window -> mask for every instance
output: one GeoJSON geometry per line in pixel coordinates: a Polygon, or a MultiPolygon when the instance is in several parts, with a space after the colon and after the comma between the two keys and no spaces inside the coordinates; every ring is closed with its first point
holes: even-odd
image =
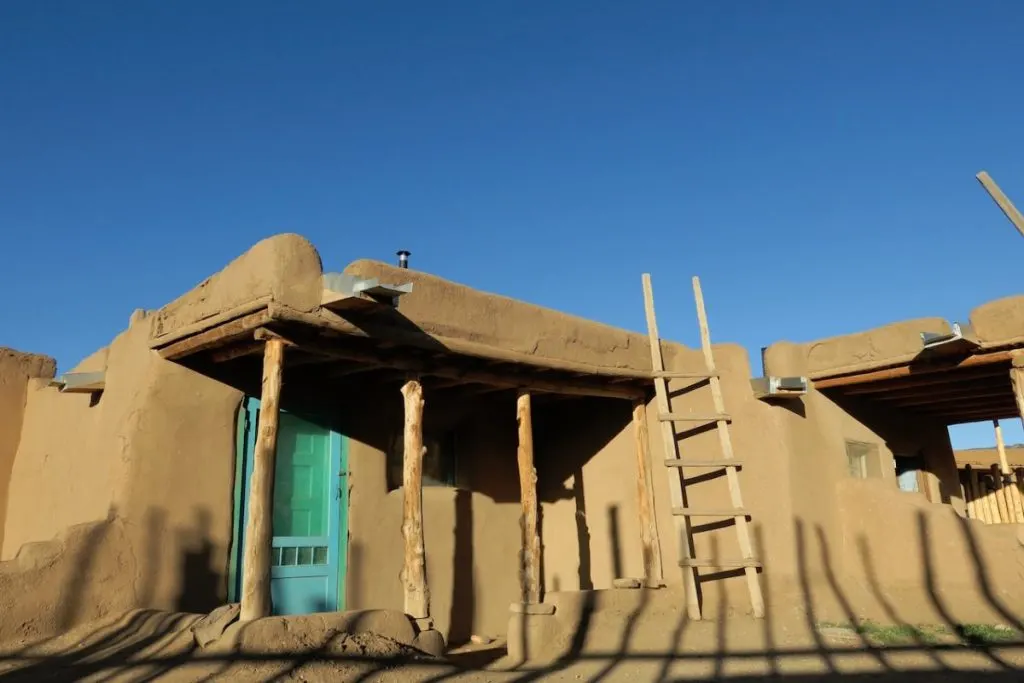
{"type": "Polygon", "coordinates": [[[877,469],[872,465],[875,465],[877,460],[877,446],[867,443],[847,440],[846,443],[846,452],[850,477],[864,479],[869,478],[869,473],[877,469]]]}
{"type": "MultiPolygon", "coordinates": [[[[454,487],[456,483],[456,440],[454,432],[448,432],[440,438],[431,438],[425,435],[424,442],[426,449],[423,460],[423,470],[422,483],[424,487],[438,486],[443,487],[454,487]]],[[[393,437],[387,454],[388,486],[389,491],[401,488],[402,484],[403,470],[404,438],[401,433],[393,437]]]]}

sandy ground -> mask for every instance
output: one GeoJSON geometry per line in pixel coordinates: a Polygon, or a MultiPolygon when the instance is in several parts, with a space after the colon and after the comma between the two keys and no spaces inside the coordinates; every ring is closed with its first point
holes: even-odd
{"type": "Polygon", "coordinates": [[[453,650],[446,660],[434,659],[379,635],[298,634],[243,651],[226,647],[196,648],[189,628],[199,616],[136,611],[118,618],[90,624],[51,640],[36,644],[14,643],[0,648],[0,681],[319,681],[380,681],[400,683],[453,680],[471,683],[517,681],[598,681],[755,680],[770,674],[794,681],[858,680],[887,681],[1024,681],[1024,643],[989,649],[967,648],[956,644],[876,647],[852,633],[829,629],[823,634],[794,623],[768,623],[740,617],[722,622],[685,622],[669,609],[635,619],[621,613],[595,614],[574,655],[548,665],[511,663],[499,643],[453,650]]]}

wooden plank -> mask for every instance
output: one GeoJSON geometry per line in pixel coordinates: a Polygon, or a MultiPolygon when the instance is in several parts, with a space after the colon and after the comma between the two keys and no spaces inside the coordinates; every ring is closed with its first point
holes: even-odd
{"type": "MultiPolygon", "coordinates": [[[[651,275],[644,273],[642,279],[649,343],[652,360],[652,372],[657,373],[665,370],[655,313],[651,275]]],[[[681,562],[692,557],[690,521],[687,517],[673,517],[677,555],[677,560],[681,562]]],[[[701,620],[701,609],[698,596],[696,568],[689,568],[684,574],[687,614],[691,620],[701,620]]],[[[663,446],[665,450],[665,459],[679,459],[679,450],[674,428],[670,422],[659,420],[663,446]]],[[[686,499],[680,475],[677,471],[666,470],[669,485],[671,505],[675,507],[682,507],[686,505],[686,499]]],[[[659,413],[671,413],[666,378],[656,377],[654,381],[657,406],[659,413]]]]}
{"type": "Polygon", "coordinates": [[[274,480],[279,414],[279,405],[285,344],[279,340],[270,340],[265,344],[259,418],[251,478],[243,561],[243,580],[239,620],[244,622],[271,615],[271,592],[272,516],[274,480]]]}
{"type": "Polygon", "coordinates": [[[652,372],[652,377],[670,379],[709,379],[713,376],[718,376],[718,373],[698,373],[688,372],[666,371],[665,370],[652,372]]]}
{"type": "Polygon", "coordinates": [[[541,602],[541,584],[540,569],[541,551],[538,527],[537,477],[534,461],[531,396],[526,392],[520,392],[517,398],[516,412],[518,429],[518,443],[517,454],[521,499],[521,546],[520,585],[523,604],[535,604],[541,602]]]}
{"type": "MultiPolygon", "coordinates": [[[[267,308],[271,303],[272,295],[266,295],[229,310],[202,319],[167,332],[152,336],[149,342],[150,348],[158,349],[169,346],[171,343],[179,341],[228,322],[267,308]]],[[[155,315],[154,327],[159,327],[162,323],[161,314],[159,310],[155,315]]]]}
{"type": "MultiPolygon", "coordinates": [[[[709,327],[699,278],[694,276],[692,280],[700,333],[702,351],[708,373],[717,373],[711,344],[709,327]]],[[[752,611],[755,618],[764,618],[764,599],[755,567],[745,567],[746,580],[751,601],[752,611]]],[[[746,559],[754,556],[746,517],[736,517],[735,524],[741,555],[746,559]]],[[[737,471],[733,468],[726,468],[726,474],[732,508],[740,509],[744,508],[737,471]]],[[[723,458],[729,460],[734,458],[729,428],[726,422],[719,420],[716,425],[723,458]]],[[[719,377],[714,376],[710,380],[714,411],[723,415],[726,411],[719,377]]]]}
{"type": "Polygon", "coordinates": [[[658,418],[661,422],[726,422],[731,421],[731,416],[726,413],[717,411],[714,413],[679,413],[665,412],[659,413],[658,418]]]}
{"type": "Polygon", "coordinates": [[[680,561],[680,566],[688,567],[715,568],[742,568],[755,570],[763,565],[758,560],[752,559],[728,559],[722,560],[700,559],[691,559],[687,558],[680,561]]]}
{"type": "Polygon", "coordinates": [[[986,171],[981,171],[975,176],[989,195],[1022,236],[1024,236],[1024,215],[1018,210],[986,171]]]}
{"type": "Polygon", "coordinates": [[[176,360],[203,351],[225,345],[237,339],[250,338],[256,329],[270,322],[271,318],[268,309],[262,309],[241,317],[160,348],[158,352],[161,357],[170,360],[176,360]]]}
{"type": "Polygon", "coordinates": [[[404,560],[401,575],[404,591],[404,611],[415,619],[425,620],[430,618],[429,591],[426,580],[422,511],[422,467],[425,448],[423,442],[422,426],[424,405],[422,386],[418,380],[412,378],[401,387],[405,408],[403,454],[403,521],[401,529],[404,543],[404,560]]]}
{"type": "Polygon", "coordinates": [[[914,376],[928,375],[1010,361],[1012,350],[1004,350],[972,355],[955,364],[937,363],[930,365],[917,365],[913,366],[905,365],[873,371],[836,376],[831,376],[812,380],[814,387],[819,390],[838,387],[842,387],[914,376]]]}
{"type": "Polygon", "coordinates": [[[672,515],[691,516],[714,517],[742,517],[749,516],[750,512],[745,509],[719,508],[702,508],[678,507],[672,509],[672,515]]]}
{"type": "Polygon", "coordinates": [[[656,523],[647,420],[646,403],[638,399],[633,405],[633,426],[637,464],[637,494],[641,544],[646,584],[649,588],[664,585],[660,541],[656,523]]]}
{"type": "Polygon", "coordinates": [[[739,459],[735,459],[728,461],[719,458],[715,459],[700,460],[692,459],[667,459],[664,463],[666,467],[708,467],[712,468],[727,467],[742,467],[743,461],[739,459]]]}

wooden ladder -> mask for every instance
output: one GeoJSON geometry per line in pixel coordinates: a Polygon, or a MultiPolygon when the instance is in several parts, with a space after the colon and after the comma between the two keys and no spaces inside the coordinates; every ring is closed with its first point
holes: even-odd
{"type": "Polygon", "coordinates": [[[650,274],[644,274],[642,278],[659,422],[666,456],[664,463],[669,484],[679,566],[683,569],[687,595],[687,615],[694,620],[701,620],[701,607],[698,595],[699,568],[729,569],[742,568],[745,574],[753,615],[757,618],[764,617],[764,601],[757,573],[761,563],[754,558],[747,519],[748,512],[744,509],[737,469],[743,464],[734,455],[729,428],[731,419],[725,410],[719,374],[716,369],[699,278],[693,276],[693,287],[700,330],[701,345],[706,369],[705,373],[666,372],[657,325],[650,274]],[[695,558],[690,517],[733,517],[741,556],[737,560],[695,558]],[[731,506],[727,508],[692,508],[687,506],[684,468],[725,469],[731,506]],[[685,460],[680,457],[679,438],[676,432],[675,423],[704,423],[715,422],[723,457],[710,460],[685,460]],[[688,379],[710,384],[714,414],[673,413],[668,388],[669,379],[688,379]]]}

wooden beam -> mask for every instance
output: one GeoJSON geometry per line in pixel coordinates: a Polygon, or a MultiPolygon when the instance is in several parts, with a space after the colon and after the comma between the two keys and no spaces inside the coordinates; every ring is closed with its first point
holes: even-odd
{"type": "Polygon", "coordinates": [[[271,321],[270,312],[266,309],[262,309],[175,342],[158,349],[159,355],[165,359],[174,360],[206,350],[226,345],[238,339],[252,338],[255,330],[271,321]]]}
{"type": "Polygon", "coordinates": [[[812,380],[814,387],[819,390],[837,387],[842,387],[877,382],[899,378],[914,377],[954,371],[964,368],[970,368],[1011,361],[1013,351],[1008,350],[983,353],[970,356],[955,364],[905,365],[868,372],[828,377],[812,380]]]}
{"type": "Polygon", "coordinates": [[[1013,473],[1008,463],[1001,426],[998,420],[993,420],[994,429],[999,460],[999,475],[1005,497],[1009,515],[1009,522],[1018,523],[1024,523],[1024,511],[1018,490],[1012,479],[1013,473]]]}
{"type": "Polygon", "coordinates": [[[260,408],[250,488],[243,561],[243,579],[239,621],[249,621],[271,615],[271,592],[272,512],[280,395],[285,344],[279,340],[270,340],[265,343],[260,408]]]}
{"type": "Polygon", "coordinates": [[[905,378],[844,387],[841,388],[844,395],[854,395],[883,393],[887,395],[895,392],[910,393],[928,391],[932,388],[947,385],[959,386],[965,384],[976,382],[980,384],[989,380],[1001,380],[1004,376],[1005,369],[990,365],[947,373],[916,375],[905,378]]]}
{"type": "Polygon", "coordinates": [[[637,462],[637,493],[641,543],[646,585],[650,587],[659,587],[664,585],[660,540],[656,522],[652,480],[646,405],[644,401],[638,400],[633,403],[633,419],[635,446],[637,462]]]}
{"type": "Polygon", "coordinates": [[[975,176],[993,200],[1022,236],[1024,236],[1024,216],[1012,203],[986,171],[981,171],[975,176]]]}
{"type": "Polygon", "coordinates": [[[430,620],[429,591],[426,580],[422,511],[422,468],[424,452],[422,425],[424,403],[422,387],[418,380],[413,379],[406,382],[401,389],[405,405],[403,466],[403,517],[402,532],[404,543],[404,562],[401,576],[404,588],[404,611],[414,619],[430,620]]]}
{"type": "Polygon", "coordinates": [[[521,497],[521,548],[520,579],[522,602],[526,604],[540,603],[542,599],[540,569],[541,550],[538,528],[537,476],[534,464],[531,399],[530,394],[526,392],[520,392],[517,399],[518,446],[517,455],[521,497]]]}
{"type": "Polygon", "coordinates": [[[422,376],[433,376],[526,391],[625,399],[632,400],[646,396],[646,388],[611,386],[603,378],[589,382],[533,377],[527,374],[513,376],[482,370],[475,370],[439,365],[408,356],[392,356],[381,358],[370,353],[346,348],[343,344],[331,345],[320,342],[295,342],[304,350],[347,361],[381,365],[422,376]]]}

